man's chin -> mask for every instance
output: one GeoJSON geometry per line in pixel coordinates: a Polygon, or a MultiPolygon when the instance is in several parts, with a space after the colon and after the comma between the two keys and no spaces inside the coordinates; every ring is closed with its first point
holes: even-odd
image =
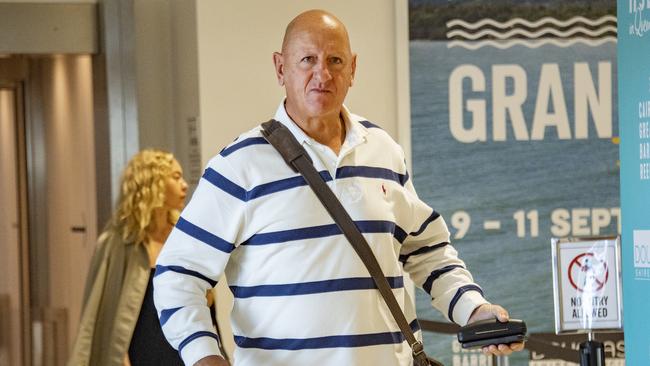
{"type": "Polygon", "coordinates": [[[307,108],[308,115],[311,117],[325,117],[329,115],[338,115],[341,109],[341,105],[331,101],[324,103],[323,102],[319,103],[311,103],[307,108]]]}

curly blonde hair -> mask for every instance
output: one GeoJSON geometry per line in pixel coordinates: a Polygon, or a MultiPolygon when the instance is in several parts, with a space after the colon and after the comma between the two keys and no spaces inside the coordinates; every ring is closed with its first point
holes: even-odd
{"type": "MultiPolygon", "coordinates": [[[[129,162],[121,177],[120,193],[116,209],[110,223],[111,228],[119,233],[126,242],[145,243],[147,232],[153,230],[152,214],[155,208],[164,207],[166,186],[165,181],[172,173],[172,165],[175,158],[170,152],[154,149],[145,149],[133,156],[129,162]]],[[[178,212],[174,210],[168,212],[168,219],[171,224],[175,224],[178,218],[178,212]]]]}

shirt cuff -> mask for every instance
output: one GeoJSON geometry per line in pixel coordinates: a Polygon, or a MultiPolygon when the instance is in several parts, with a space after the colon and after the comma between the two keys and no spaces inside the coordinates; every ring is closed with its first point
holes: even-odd
{"type": "Polygon", "coordinates": [[[185,365],[192,366],[201,359],[208,356],[213,355],[223,356],[220,351],[217,340],[211,337],[203,336],[192,340],[189,344],[185,345],[180,353],[182,359],[185,365]]]}
{"type": "Polygon", "coordinates": [[[459,300],[456,304],[453,310],[453,318],[458,325],[462,326],[466,325],[473,311],[480,305],[490,303],[477,291],[467,291],[461,296],[459,300]]]}

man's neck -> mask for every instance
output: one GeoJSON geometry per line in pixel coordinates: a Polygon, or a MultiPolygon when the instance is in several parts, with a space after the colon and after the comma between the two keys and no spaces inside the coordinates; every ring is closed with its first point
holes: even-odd
{"type": "Polygon", "coordinates": [[[340,113],[336,115],[314,118],[306,118],[302,119],[297,116],[295,116],[287,109],[287,113],[292,120],[310,137],[320,143],[329,147],[337,155],[338,155],[345,139],[346,134],[345,123],[340,113]]]}

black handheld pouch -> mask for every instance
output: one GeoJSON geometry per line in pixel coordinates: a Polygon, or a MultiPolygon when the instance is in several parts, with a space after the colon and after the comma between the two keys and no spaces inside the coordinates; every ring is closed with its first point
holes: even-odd
{"type": "Polygon", "coordinates": [[[490,345],[507,344],[524,341],[526,338],[527,328],[524,321],[516,319],[511,319],[507,322],[500,322],[496,319],[489,319],[472,323],[460,328],[457,337],[459,342],[463,348],[470,348],[481,347],[490,345]]]}

